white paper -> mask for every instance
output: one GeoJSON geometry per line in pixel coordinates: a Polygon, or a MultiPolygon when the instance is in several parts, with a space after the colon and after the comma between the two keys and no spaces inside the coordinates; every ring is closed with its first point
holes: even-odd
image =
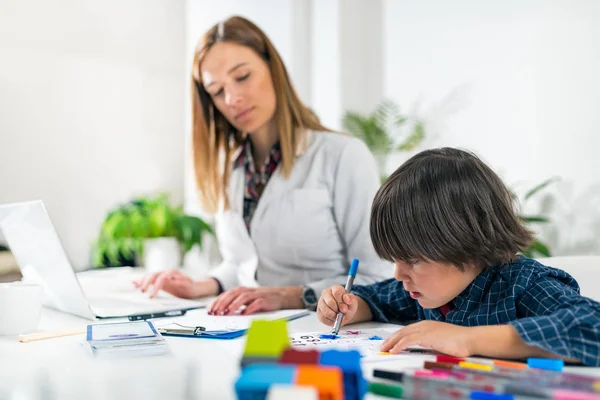
{"type": "Polygon", "coordinates": [[[270,320],[285,319],[290,319],[300,315],[307,314],[306,310],[293,309],[291,310],[282,310],[249,315],[217,316],[208,315],[206,308],[189,312],[185,316],[162,319],[154,323],[157,328],[175,328],[179,325],[189,327],[201,326],[206,328],[206,331],[237,330],[249,328],[253,320],[262,319],[270,320]]]}
{"type": "MultiPolygon", "coordinates": [[[[311,350],[315,349],[321,351],[332,349],[341,350],[356,350],[360,352],[364,361],[381,361],[395,357],[405,357],[410,354],[408,352],[397,355],[391,355],[387,353],[382,353],[380,347],[385,339],[397,331],[400,327],[393,328],[365,329],[349,329],[340,331],[337,339],[328,339],[320,337],[329,333],[319,332],[294,333],[290,338],[292,347],[302,350],[311,350]]],[[[411,346],[411,348],[423,348],[419,346],[411,346]]]]}

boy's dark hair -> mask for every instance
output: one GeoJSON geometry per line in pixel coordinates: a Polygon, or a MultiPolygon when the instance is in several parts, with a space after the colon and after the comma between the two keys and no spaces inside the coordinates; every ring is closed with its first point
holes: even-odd
{"type": "Polygon", "coordinates": [[[441,148],[424,151],[412,157],[397,169],[385,182],[375,196],[371,212],[370,233],[376,252],[381,258],[389,261],[404,260],[432,261],[454,265],[461,269],[468,265],[492,266],[510,261],[534,239],[532,233],[525,228],[515,212],[513,195],[503,183],[499,176],[475,155],[469,152],[451,148],[441,148]]]}

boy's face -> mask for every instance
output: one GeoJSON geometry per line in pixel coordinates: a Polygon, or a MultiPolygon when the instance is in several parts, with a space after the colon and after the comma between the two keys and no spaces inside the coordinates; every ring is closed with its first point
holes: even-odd
{"type": "Polygon", "coordinates": [[[450,302],[468,286],[483,269],[473,266],[467,266],[463,272],[453,265],[444,264],[435,262],[428,262],[418,261],[414,263],[408,263],[404,261],[395,261],[395,279],[403,282],[404,289],[409,292],[411,298],[417,300],[422,307],[428,309],[437,308],[450,302]]]}

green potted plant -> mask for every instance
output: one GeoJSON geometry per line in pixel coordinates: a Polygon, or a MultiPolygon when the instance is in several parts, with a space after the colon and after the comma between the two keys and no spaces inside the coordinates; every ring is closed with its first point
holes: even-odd
{"type": "Polygon", "coordinates": [[[92,262],[95,267],[109,266],[136,265],[143,264],[150,272],[181,266],[182,252],[187,252],[196,244],[201,248],[204,234],[214,234],[213,228],[200,218],[184,214],[182,206],[173,206],[169,201],[168,195],[163,193],[153,197],[137,197],[125,204],[119,206],[109,212],[102,224],[99,235],[93,246],[92,253],[92,262]]]}
{"type": "Polygon", "coordinates": [[[425,130],[423,121],[401,114],[398,106],[392,100],[384,99],[371,114],[366,115],[351,111],[346,112],[343,118],[343,127],[348,132],[363,140],[372,152],[377,160],[380,173],[383,181],[387,175],[386,167],[388,156],[393,152],[404,152],[414,150],[425,139],[425,130]],[[412,123],[412,129],[405,129],[408,123],[412,123]]]}
{"type": "MultiPolygon", "coordinates": [[[[536,237],[529,247],[523,251],[524,255],[531,258],[542,257],[551,257],[551,251],[547,243],[540,240],[536,237]]],[[[530,189],[526,192],[523,198],[522,205],[524,206],[526,202],[538,193],[554,182],[558,180],[558,178],[550,178],[530,189]]],[[[550,222],[550,219],[546,216],[537,214],[537,215],[520,214],[519,217],[526,225],[539,224],[546,224],[550,222]]]]}

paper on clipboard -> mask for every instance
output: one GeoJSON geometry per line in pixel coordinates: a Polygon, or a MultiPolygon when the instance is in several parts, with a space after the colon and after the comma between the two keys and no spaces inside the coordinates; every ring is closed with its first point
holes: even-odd
{"type": "Polygon", "coordinates": [[[166,336],[173,336],[203,338],[214,339],[232,339],[240,337],[244,335],[251,324],[253,320],[262,319],[273,320],[282,319],[291,320],[308,315],[308,311],[302,309],[284,310],[262,313],[245,316],[241,315],[225,316],[216,316],[208,315],[207,310],[203,309],[190,312],[184,316],[173,318],[157,327],[161,333],[166,336]],[[204,330],[198,329],[199,328],[204,328],[204,330]]]}

